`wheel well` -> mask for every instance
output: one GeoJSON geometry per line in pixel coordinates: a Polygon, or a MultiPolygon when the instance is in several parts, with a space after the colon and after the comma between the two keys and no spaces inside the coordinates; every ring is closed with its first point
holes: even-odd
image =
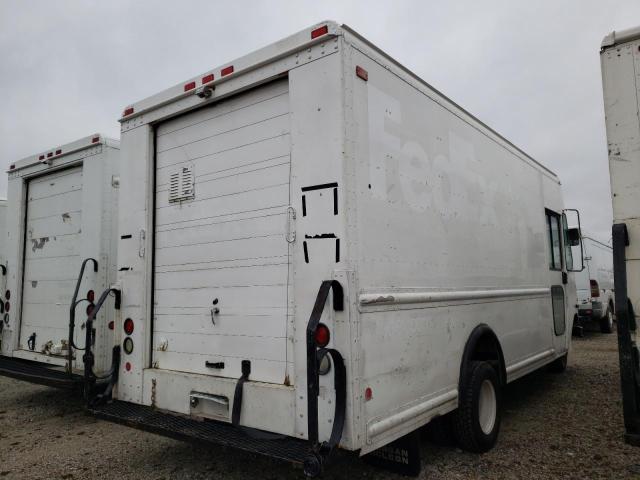
{"type": "Polygon", "coordinates": [[[484,324],[480,324],[473,330],[466,343],[462,359],[460,374],[460,382],[465,376],[465,370],[471,361],[477,360],[482,361],[487,361],[492,364],[498,373],[502,385],[506,385],[506,369],[502,349],[499,340],[491,328],[484,324]]]}

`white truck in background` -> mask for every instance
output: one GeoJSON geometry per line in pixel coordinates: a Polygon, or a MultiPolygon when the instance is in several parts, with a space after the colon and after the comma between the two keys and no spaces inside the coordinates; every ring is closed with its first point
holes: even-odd
{"type": "Polygon", "coordinates": [[[6,226],[7,204],[7,199],[0,199],[0,297],[0,342],[2,334],[3,324],[5,316],[5,299],[1,292],[6,292],[6,275],[7,271],[6,264],[6,258],[7,230],[6,226]]]}
{"type": "Polygon", "coordinates": [[[640,312],[640,27],[613,32],[604,37],[600,52],[605,116],[614,223],[612,230],[613,259],[615,288],[615,301],[625,433],[625,438],[628,443],[640,446],[640,354],[637,341],[637,316],[635,312],[640,312]]]}
{"type": "Polygon", "coordinates": [[[575,274],[578,303],[578,324],[573,326],[575,331],[581,336],[584,324],[592,321],[598,323],[602,333],[613,333],[615,307],[614,306],[614,292],[612,248],[608,245],[593,238],[585,235],[583,239],[583,252],[584,270],[575,274]]]}
{"type": "Polygon", "coordinates": [[[87,331],[85,321],[95,302],[95,292],[100,292],[115,281],[115,270],[119,169],[119,141],[96,134],[56,147],[11,164],[8,171],[8,205],[6,223],[7,235],[4,241],[4,254],[7,260],[7,287],[2,293],[5,310],[0,341],[0,375],[62,388],[74,388],[83,385],[84,375],[83,349],[89,338],[95,358],[95,370],[101,375],[107,374],[111,366],[114,317],[113,308],[101,314],[93,329],[87,331]]]}
{"type": "Polygon", "coordinates": [[[323,22],[127,107],[121,120],[122,161],[127,167],[120,194],[118,282],[107,290],[121,293],[122,304],[115,330],[115,369],[107,396],[89,398],[90,410],[98,417],[166,435],[238,448],[304,464],[306,475],[318,475],[331,450],[338,447],[389,462],[416,474],[420,467],[417,429],[437,419],[446,419],[463,449],[482,453],[496,445],[502,409],[501,391],[505,384],[549,364],[561,372],[565,368],[576,311],[575,270],[571,247],[580,243],[579,229],[569,229],[558,177],[348,27],[331,22],[323,22]]]}

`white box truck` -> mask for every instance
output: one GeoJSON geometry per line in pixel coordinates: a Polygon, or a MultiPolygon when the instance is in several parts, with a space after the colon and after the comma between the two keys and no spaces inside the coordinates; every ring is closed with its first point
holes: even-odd
{"type": "Polygon", "coordinates": [[[583,239],[583,257],[584,270],[575,275],[578,303],[578,323],[574,326],[574,330],[577,334],[582,335],[584,326],[592,322],[597,322],[602,333],[612,333],[614,324],[614,291],[612,246],[584,234],[583,239]]]}
{"type": "Polygon", "coordinates": [[[123,298],[114,343],[122,349],[119,373],[113,376],[111,402],[90,399],[91,410],[100,417],[171,436],[216,443],[303,463],[308,475],[316,475],[334,446],[395,461],[415,472],[417,443],[413,431],[447,413],[460,446],[470,451],[483,452],[495,445],[500,423],[502,386],[550,363],[562,371],[566,363],[573,321],[577,313],[571,246],[580,243],[579,229],[568,229],[558,177],[349,28],[332,22],[323,22],[127,107],[121,120],[121,149],[128,171],[121,184],[117,289],[123,298]]]}
{"type": "Polygon", "coordinates": [[[625,438],[628,443],[640,446],[640,358],[637,341],[637,320],[635,312],[640,310],[640,95],[640,26],[632,29],[611,32],[603,39],[600,52],[609,164],[613,210],[613,220],[612,237],[615,287],[615,302],[625,429],[625,438]]]}
{"type": "MultiPolygon", "coordinates": [[[[8,171],[8,186],[7,235],[5,243],[5,254],[7,258],[7,289],[2,291],[5,310],[0,353],[0,374],[37,383],[66,388],[82,386],[84,379],[83,351],[87,334],[85,321],[95,302],[94,296],[115,281],[115,267],[119,170],[119,142],[98,133],[12,163],[8,171]]],[[[91,332],[92,351],[96,357],[96,373],[106,374],[111,366],[114,317],[113,308],[102,313],[91,332]]]]}

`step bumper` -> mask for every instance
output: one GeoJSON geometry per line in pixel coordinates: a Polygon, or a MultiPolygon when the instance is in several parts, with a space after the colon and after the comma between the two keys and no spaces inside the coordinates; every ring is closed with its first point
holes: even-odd
{"type": "Polygon", "coordinates": [[[72,389],[82,385],[83,379],[81,375],[74,374],[70,375],[60,367],[4,356],[0,356],[0,376],[4,376],[31,383],[65,389],[72,389]]]}
{"type": "Polygon", "coordinates": [[[228,447],[289,462],[301,464],[307,459],[310,453],[310,446],[308,442],[291,437],[272,434],[264,431],[241,427],[236,427],[229,423],[212,420],[198,420],[183,416],[163,412],[148,406],[121,401],[113,402],[89,408],[89,413],[99,418],[176,439],[198,443],[228,447]]]}

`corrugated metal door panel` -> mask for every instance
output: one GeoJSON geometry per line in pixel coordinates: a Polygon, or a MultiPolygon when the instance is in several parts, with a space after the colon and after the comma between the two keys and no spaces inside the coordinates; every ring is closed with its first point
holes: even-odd
{"type": "MultiPolygon", "coordinates": [[[[233,305],[241,305],[240,310],[245,313],[266,312],[270,313],[275,309],[287,310],[283,306],[286,301],[286,293],[280,284],[266,286],[260,285],[250,285],[243,288],[226,289],[225,300],[230,307],[224,311],[228,314],[235,311],[233,305]]],[[[208,303],[210,299],[210,292],[205,289],[191,289],[172,295],[166,294],[155,296],[155,309],[158,314],[172,313],[177,314],[186,313],[196,309],[208,314],[210,309],[208,303]]],[[[210,322],[210,318],[205,319],[210,322]]]]}
{"type": "Polygon", "coordinates": [[[288,81],[282,80],[245,93],[222,103],[167,122],[159,126],[156,133],[155,247],[154,266],[154,363],[158,368],[236,378],[241,375],[241,360],[252,360],[252,380],[283,384],[287,370],[287,334],[288,312],[287,301],[289,250],[286,238],[286,209],[289,204],[290,157],[288,81]],[[206,366],[207,362],[224,362],[224,369],[212,369],[206,366]]]}
{"type": "Polygon", "coordinates": [[[40,351],[48,341],[59,344],[68,338],[69,305],[81,261],[80,257],[82,188],[83,177],[82,168],[78,167],[29,180],[28,188],[22,305],[20,337],[20,347],[27,349],[27,340],[32,333],[36,333],[35,351],[40,351]]]}

